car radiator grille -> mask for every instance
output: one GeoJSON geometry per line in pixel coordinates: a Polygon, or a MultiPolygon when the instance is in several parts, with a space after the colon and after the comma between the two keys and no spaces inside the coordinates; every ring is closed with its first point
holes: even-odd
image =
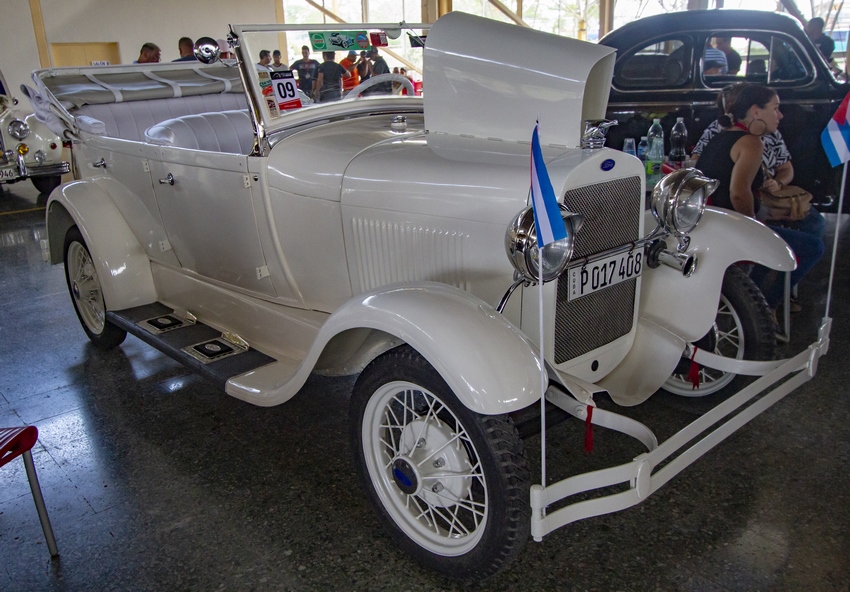
{"type": "MultiPolygon", "coordinates": [[[[628,333],[633,322],[637,280],[633,279],[568,302],[568,277],[566,272],[558,281],[555,321],[554,358],[556,363],[560,364],[598,348],[628,333]]],[[[639,238],[639,225],[642,212],[643,200],[640,177],[631,177],[568,190],[563,201],[569,210],[585,215],[585,222],[577,236],[573,261],[635,241],[639,238]]]]}

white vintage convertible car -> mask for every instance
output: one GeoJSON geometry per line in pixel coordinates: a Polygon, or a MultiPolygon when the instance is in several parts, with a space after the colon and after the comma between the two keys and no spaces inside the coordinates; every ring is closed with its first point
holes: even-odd
{"type": "Polygon", "coordinates": [[[20,103],[12,94],[1,72],[0,75],[0,183],[13,183],[29,178],[40,193],[48,194],[61,183],[61,176],[70,171],[70,164],[61,160],[63,145],[61,137],[52,131],[32,114],[25,114],[19,109],[14,108],[20,103]]]}
{"type": "MultiPolygon", "coordinates": [[[[358,376],[350,402],[351,440],[361,485],[394,540],[422,564],[454,578],[481,578],[504,568],[526,543],[574,521],[636,505],[737,428],[814,374],[817,357],[826,352],[828,325],[810,351],[789,361],[774,361],[774,327],[759,292],[735,263],[747,259],[784,272],[794,267],[793,255],[776,235],[752,219],[704,206],[714,182],[687,168],[663,179],[646,211],[644,172],[639,159],[603,147],[606,103],[614,61],[612,49],[452,12],[431,25],[410,26],[417,34],[428,28],[424,57],[424,96],[360,96],[364,85],[337,102],[313,104],[298,94],[290,74],[258,72],[250,58],[282,37],[337,32],[331,26],[232,26],[229,37],[238,62],[218,62],[216,47],[201,44],[197,63],[40,70],[34,74],[40,116],[72,139],[79,179],[53,190],[47,209],[50,262],[64,262],[72,301],[88,338],[104,349],[118,346],[129,332],[216,382],[230,395],[260,406],[280,405],[296,395],[311,373],[358,376]],[[532,476],[514,417],[539,413],[544,446],[546,402],[581,420],[578,430],[595,425],[633,435],[647,450],[629,463],[593,473],[549,478],[532,476]],[[743,387],[743,375],[766,375],[663,443],[626,412],[660,389],[689,394],[696,367],[700,394],[743,387]],[[530,142],[538,120],[546,164],[569,234],[539,251],[529,201],[530,142]],[[600,409],[595,402],[605,391],[623,413],[600,409]],[[791,372],[796,376],[765,396],[759,393],[791,372]],[[600,488],[604,491],[589,500],[568,498],[600,488]]],[[[400,25],[349,25],[354,38],[400,25]]]]}

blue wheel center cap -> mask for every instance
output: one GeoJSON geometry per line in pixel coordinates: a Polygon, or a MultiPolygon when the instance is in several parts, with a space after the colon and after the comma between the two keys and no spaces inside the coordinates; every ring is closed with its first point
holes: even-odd
{"type": "Polygon", "coordinates": [[[406,494],[410,495],[415,493],[418,487],[418,483],[415,471],[407,461],[403,459],[396,459],[393,464],[392,472],[396,485],[406,494]]]}

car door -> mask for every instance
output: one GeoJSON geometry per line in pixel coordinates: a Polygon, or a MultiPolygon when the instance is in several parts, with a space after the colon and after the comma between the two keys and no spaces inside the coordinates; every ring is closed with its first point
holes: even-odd
{"type": "Polygon", "coordinates": [[[161,158],[150,163],[157,200],[169,241],[182,267],[203,277],[248,291],[271,296],[275,294],[260,242],[251,191],[252,178],[248,174],[246,156],[165,147],[160,149],[161,158]]]}

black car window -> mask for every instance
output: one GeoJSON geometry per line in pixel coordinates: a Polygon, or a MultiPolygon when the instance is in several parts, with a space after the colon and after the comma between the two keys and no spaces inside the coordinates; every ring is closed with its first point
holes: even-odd
{"type": "Polygon", "coordinates": [[[770,62],[770,36],[762,40],[747,35],[724,33],[718,32],[706,42],[700,69],[705,84],[710,87],[720,88],[731,83],[744,81],[763,84],[767,84],[768,76],[768,66],[770,62]],[[723,53],[722,63],[709,59],[717,55],[717,51],[723,53]]]}
{"type": "Polygon", "coordinates": [[[621,88],[638,88],[645,89],[678,87],[684,85],[690,81],[693,43],[688,37],[678,36],[654,41],[628,54],[617,62],[614,75],[614,85],[621,88]]]}
{"type": "Polygon", "coordinates": [[[810,75],[806,67],[791,44],[779,38],[774,36],[771,40],[769,72],[768,84],[772,84],[786,82],[798,82],[806,79],[810,75]]]}

